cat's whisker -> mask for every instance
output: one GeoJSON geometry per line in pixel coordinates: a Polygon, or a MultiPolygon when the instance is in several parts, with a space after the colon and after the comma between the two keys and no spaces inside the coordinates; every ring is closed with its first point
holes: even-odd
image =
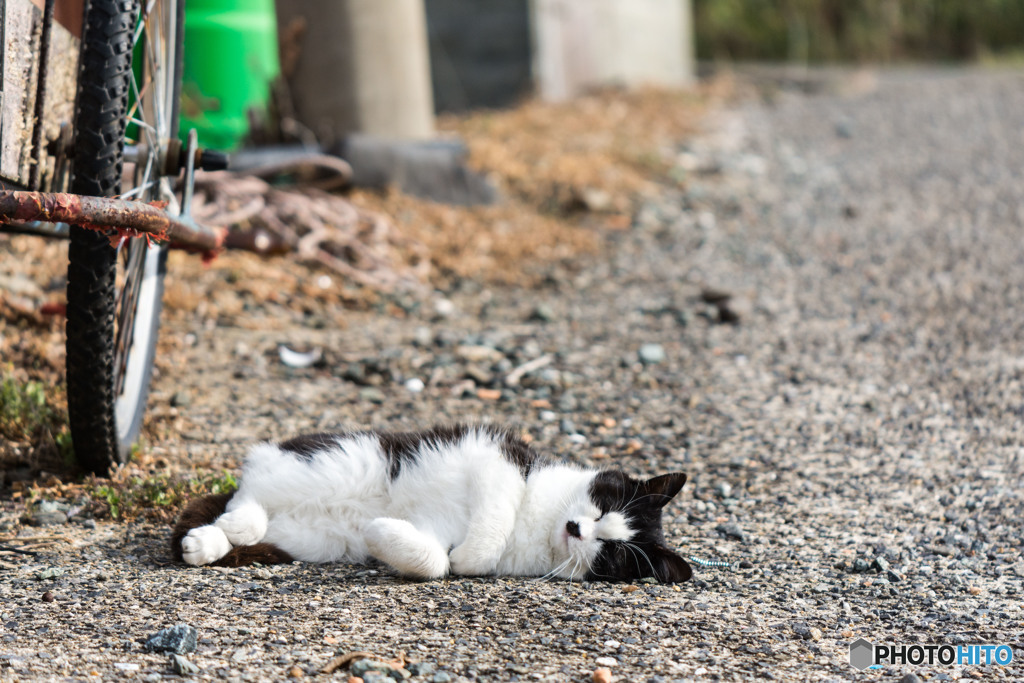
{"type": "Polygon", "coordinates": [[[665,497],[661,494],[645,494],[645,495],[637,497],[632,498],[626,505],[623,509],[624,514],[629,512],[646,499],[651,498],[658,496],[661,497],[665,497]]]}
{"type": "MultiPolygon", "coordinates": [[[[652,576],[657,577],[657,572],[647,553],[643,551],[643,549],[636,545],[628,542],[624,542],[624,546],[631,551],[636,559],[637,553],[646,561],[651,570],[652,576]]],[[[639,570],[639,561],[637,564],[639,570]]]]}
{"type": "Polygon", "coordinates": [[[569,557],[549,572],[535,579],[542,582],[547,581],[557,576],[568,564],[573,559],[569,557]]]}

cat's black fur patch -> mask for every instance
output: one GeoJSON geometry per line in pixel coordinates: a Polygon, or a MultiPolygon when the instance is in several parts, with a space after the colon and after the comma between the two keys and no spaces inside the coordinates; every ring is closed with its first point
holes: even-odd
{"type": "Polygon", "coordinates": [[[661,522],[662,508],[679,492],[687,477],[682,474],[663,475],[645,481],[637,480],[618,470],[605,470],[596,475],[590,486],[590,496],[603,513],[618,512],[624,515],[634,536],[628,541],[604,541],[589,575],[592,579],[629,581],[653,576],[663,583],[674,583],[688,580],[693,573],[686,561],[666,547],[661,522]]]}
{"type": "Polygon", "coordinates": [[[390,476],[392,480],[396,478],[400,472],[403,464],[414,462],[422,446],[434,444],[440,446],[456,442],[465,436],[467,429],[462,425],[436,427],[429,430],[418,432],[399,432],[381,433],[376,435],[388,460],[390,476]]]}
{"type": "Polygon", "coordinates": [[[338,435],[331,433],[314,433],[301,435],[280,443],[281,450],[293,453],[299,460],[311,461],[314,455],[329,448],[337,446],[338,435]]]}
{"type": "Polygon", "coordinates": [[[377,438],[388,462],[389,477],[393,480],[398,476],[404,464],[414,462],[422,447],[445,447],[453,445],[463,439],[472,429],[478,429],[494,438],[502,454],[509,462],[517,467],[525,479],[541,457],[512,430],[489,426],[471,427],[464,424],[455,424],[414,432],[392,432],[318,433],[301,435],[280,443],[279,447],[284,451],[292,453],[299,459],[310,462],[317,453],[337,446],[339,441],[345,438],[360,435],[369,435],[377,438]]]}
{"type": "Polygon", "coordinates": [[[512,431],[491,426],[472,427],[462,424],[442,426],[419,432],[406,432],[377,434],[389,464],[389,473],[392,479],[396,478],[400,472],[403,464],[413,462],[423,447],[447,447],[455,444],[464,438],[472,430],[477,429],[494,437],[504,457],[519,469],[522,476],[526,477],[539,457],[535,451],[512,431]]]}
{"type": "Polygon", "coordinates": [[[535,464],[543,462],[543,458],[528,444],[520,437],[511,430],[499,430],[495,429],[493,433],[500,434],[501,438],[499,445],[502,453],[509,462],[517,467],[524,478],[528,477],[535,464]]]}

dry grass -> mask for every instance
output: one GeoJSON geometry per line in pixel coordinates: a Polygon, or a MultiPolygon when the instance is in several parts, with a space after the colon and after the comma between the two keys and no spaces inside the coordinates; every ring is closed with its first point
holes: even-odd
{"type": "Polygon", "coordinates": [[[470,166],[487,174],[506,196],[502,204],[491,207],[465,207],[443,206],[394,193],[353,193],[352,202],[391,215],[406,235],[424,244],[434,269],[434,277],[443,282],[459,278],[525,285],[534,284],[550,265],[599,251],[604,230],[628,228],[635,204],[673,180],[668,176],[677,145],[693,133],[709,98],[719,97],[726,86],[717,84],[695,92],[648,90],[633,92],[609,90],[558,105],[531,100],[512,110],[475,112],[467,115],[441,117],[437,125],[444,132],[458,136],[468,144],[470,166]]]}

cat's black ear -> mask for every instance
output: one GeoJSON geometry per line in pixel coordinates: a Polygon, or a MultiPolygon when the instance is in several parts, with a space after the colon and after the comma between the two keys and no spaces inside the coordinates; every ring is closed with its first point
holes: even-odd
{"type": "Polygon", "coordinates": [[[650,556],[652,564],[655,570],[655,578],[662,583],[679,583],[687,581],[692,577],[692,569],[685,559],[669,549],[660,545],[655,547],[650,556]]]}
{"type": "Polygon", "coordinates": [[[644,488],[648,496],[652,497],[652,501],[659,507],[664,507],[672,498],[676,496],[686,482],[687,478],[686,474],[682,473],[672,473],[654,477],[644,482],[644,488]]]}

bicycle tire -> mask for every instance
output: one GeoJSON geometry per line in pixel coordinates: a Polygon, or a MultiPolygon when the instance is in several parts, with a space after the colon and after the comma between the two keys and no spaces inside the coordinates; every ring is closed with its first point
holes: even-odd
{"type": "MultiPolygon", "coordinates": [[[[69,424],[76,459],[82,468],[102,476],[127,460],[141,430],[156,348],[167,251],[136,238],[114,248],[108,235],[72,225],[70,236],[67,291],[66,366],[69,424]]],[[[121,194],[126,131],[133,80],[132,63],[139,16],[139,3],[120,0],[90,0],[86,9],[81,46],[77,95],[73,124],[75,138],[71,192],[99,197],[121,194]]],[[[172,12],[174,52],[171,76],[172,88],[169,105],[170,137],[177,136],[177,110],[180,92],[184,2],[176,2],[172,12]]],[[[153,194],[143,189],[132,198],[149,199],[153,194]]]]}

